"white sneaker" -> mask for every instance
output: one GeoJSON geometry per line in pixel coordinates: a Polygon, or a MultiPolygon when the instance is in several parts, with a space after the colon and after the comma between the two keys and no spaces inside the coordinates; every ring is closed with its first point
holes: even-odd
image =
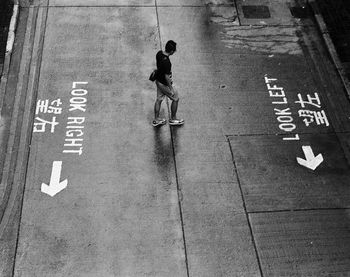
{"type": "Polygon", "coordinates": [[[184,124],[184,120],[182,119],[173,119],[169,120],[169,125],[174,125],[172,126],[177,125],[182,125],[184,124]]]}
{"type": "Polygon", "coordinates": [[[166,124],[166,120],[165,119],[155,120],[157,119],[153,120],[152,125],[154,127],[160,126],[166,124]]]}

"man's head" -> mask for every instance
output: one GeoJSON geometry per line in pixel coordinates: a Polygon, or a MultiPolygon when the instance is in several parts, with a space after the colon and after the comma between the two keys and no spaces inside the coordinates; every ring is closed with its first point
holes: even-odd
{"type": "Polygon", "coordinates": [[[174,40],[170,40],[166,43],[165,47],[165,51],[171,55],[176,51],[176,42],[172,41],[174,40]]]}

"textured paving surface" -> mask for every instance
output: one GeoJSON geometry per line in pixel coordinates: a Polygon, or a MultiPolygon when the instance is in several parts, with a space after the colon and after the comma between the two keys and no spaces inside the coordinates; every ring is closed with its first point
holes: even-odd
{"type": "Polygon", "coordinates": [[[279,277],[302,276],[349,276],[350,268],[350,233],[349,218],[350,210],[329,210],[319,211],[312,210],[308,211],[300,211],[292,213],[286,212],[255,214],[250,215],[259,253],[261,259],[264,276],[279,277]]]}
{"type": "MultiPolygon", "coordinates": [[[[111,0],[67,1],[51,0],[46,6],[28,9],[28,20],[17,89],[25,96],[21,108],[27,116],[23,121],[32,136],[26,174],[18,174],[12,191],[19,190],[21,210],[15,205],[1,236],[1,259],[16,276],[154,276],[195,277],[328,276],[335,272],[340,276],[349,274],[349,168],[336,126],[341,126],[342,140],[349,140],[348,115],[338,108],[344,101],[333,91],[338,89],[325,77],[328,67],[322,67],[324,74],[316,70],[315,51],[323,45],[312,40],[315,28],[307,28],[291,16],[287,2],[281,0],[237,1],[237,6],[224,1],[151,0],[133,1],[120,0],[111,5],[111,0]],[[155,87],[147,78],[155,63],[154,54],[170,38],[178,42],[178,51],[172,56],[174,81],[180,92],[179,117],[185,118],[185,125],[178,128],[164,126],[155,130],[152,125],[155,87]],[[53,197],[40,192],[41,183],[48,183],[52,175],[53,161],[63,161],[59,181],[68,180],[68,187],[53,197]],[[84,119],[83,127],[76,125],[73,136],[81,133],[82,155],[64,153],[70,135],[68,122],[73,115],[84,119]],[[311,145],[316,155],[322,152],[324,161],[315,171],[298,165],[296,157],[304,157],[303,145],[311,145]],[[241,13],[243,5],[269,5],[270,19],[244,18],[241,13]],[[54,114],[41,111],[34,115],[30,108],[46,100],[50,103],[59,98],[62,102],[62,113],[54,114]],[[30,117],[37,129],[39,118],[52,121],[54,115],[58,123],[52,132],[47,124],[45,132],[31,132],[30,117]],[[71,109],[71,105],[86,100],[86,110],[71,109]],[[73,98],[72,93],[82,93],[84,97],[73,98]]],[[[168,118],[168,108],[164,102],[161,115],[168,118]]]]}

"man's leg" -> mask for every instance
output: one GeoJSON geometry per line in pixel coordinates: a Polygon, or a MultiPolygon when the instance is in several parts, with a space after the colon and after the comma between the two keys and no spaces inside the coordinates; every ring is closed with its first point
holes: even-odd
{"type": "Polygon", "coordinates": [[[178,107],[179,98],[177,89],[174,86],[174,94],[172,98],[171,109],[171,119],[169,120],[169,124],[172,125],[180,125],[184,124],[184,120],[182,119],[178,119],[176,116],[177,111],[178,107]]]}
{"type": "Polygon", "coordinates": [[[179,97],[178,98],[178,93],[177,89],[174,88],[174,94],[171,105],[171,119],[176,119],[176,115],[178,107],[179,97]]]}
{"type": "Polygon", "coordinates": [[[183,119],[177,119],[176,116],[178,105],[179,99],[178,92],[176,88],[175,87],[173,92],[172,92],[169,87],[157,81],[156,80],[157,88],[157,92],[163,94],[161,95],[169,97],[172,101],[171,106],[171,119],[169,120],[169,124],[172,125],[181,125],[185,122],[184,121],[183,119]]]}
{"type": "Polygon", "coordinates": [[[162,101],[162,99],[158,99],[158,97],[155,102],[154,109],[155,119],[159,119],[159,115],[162,101]]]}
{"type": "Polygon", "coordinates": [[[158,85],[157,86],[157,97],[154,106],[154,111],[155,117],[152,123],[152,124],[154,127],[162,125],[166,123],[166,120],[162,119],[159,118],[160,108],[161,108],[161,104],[165,96],[160,89],[158,85]]]}
{"type": "Polygon", "coordinates": [[[162,86],[161,88],[158,81],[156,81],[157,89],[157,95],[154,107],[155,120],[157,120],[159,119],[159,115],[161,107],[161,104],[165,96],[162,90],[162,86]]]}

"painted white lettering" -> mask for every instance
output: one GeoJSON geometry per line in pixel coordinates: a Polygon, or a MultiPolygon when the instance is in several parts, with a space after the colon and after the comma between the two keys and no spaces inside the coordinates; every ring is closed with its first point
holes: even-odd
{"type": "Polygon", "coordinates": [[[65,141],[65,142],[69,142],[70,143],[65,143],[64,146],[74,147],[78,146],[82,146],[82,144],[81,143],[77,143],[77,142],[81,142],[84,140],[82,139],[70,139],[66,138],[65,141]]]}
{"type": "Polygon", "coordinates": [[[84,123],[85,119],[85,117],[68,117],[68,121],[67,124],[80,124],[84,123]]]}
{"type": "Polygon", "coordinates": [[[71,94],[75,96],[83,96],[87,94],[88,92],[87,90],[81,89],[75,89],[71,91],[71,94]]]}
{"type": "Polygon", "coordinates": [[[300,139],[298,134],[294,134],[296,135],[292,137],[284,137],[283,140],[300,140],[300,139]]]}
{"type": "Polygon", "coordinates": [[[278,91],[270,90],[269,91],[269,95],[272,97],[284,97],[285,95],[284,91],[283,89],[279,91],[277,90],[278,91]]]}
{"type": "MultiPolygon", "coordinates": [[[[80,117],[68,117],[66,128],[66,136],[64,146],[69,149],[64,149],[62,153],[75,154],[82,155],[83,151],[83,145],[84,127],[83,123],[85,122],[85,117],[78,116],[80,117]]],[[[86,112],[86,108],[87,98],[83,96],[85,96],[88,94],[88,90],[80,87],[89,84],[87,82],[73,82],[72,86],[71,95],[69,106],[69,111],[86,112]]]]}
{"type": "Polygon", "coordinates": [[[279,128],[282,130],[287,131],[285,132],[290,132],[294,130],[295,128],[296,130],[296,125],[292,123],[283,123],[279,125],[279,128]]]}
{"type": "Polygon", "coordinates": [[[85,127],[83,126],[76,126],[72,125],[74,126],[66,126],[67,129],[82,129],[85,127]]]}
{"type": "Polygon", "coordinates": [[[75,104],[82,104],[87,102],[87,99],[84,97],[73,97],[70,99],[70,103],[75,104]]]}
{"type": "Polygon", "coordinates": [[[287,104],[288,102],[287,103],[287,98],[285,97],[281,98],[284,100],[282,101],[273,101],[272,104],[287,104]]]}
{"type": "Polygon", "coordinates": [[[79,155],[83,154],[82,153],[83,147],[81,147],[77,150],[63,150],[63,153],[80,154],[79,155]]]}
{"type": "Polygon", "coordinates": [[[87,82],[73,82],[72,88],[76,88],[76,86],[81,84],[85,84],[85,85],[89,83],[87,82]]]}
{"type": "MultiPolygon", "coordinates": [[[[288,104],[288,101],[283,87],[279,87],[277,84],[273,84],[278,80],[274,78],[268,78],[266,74],[265,76],[265,80],[266,86],[268,90],[269,96],[275,98],[273,99],[277,101],[272,101],[272,104],[277,105],[284,105],[288,104]]],[[[279,124],[278,128],[286,132],[290,132],[296,129],[297,126],[293,123],[293,117],[290,108],[280,109],[274,108],[274,111],[277,118],[277,120],[279,124]]],[[[283,138],[283,140],[299,140],[299,135],[297,134],[296,136],[292,137],[283,138]]]]}
{"type": "Polygon", "coordinates": [[[268,90],[283,90],[283,87],[277,87],[277,85],[275,85],[271,86],[268,82],[267,85],[268,90]]]}
{"type": "Polygon", "coordinates": [[[66,136],[69,137],[79,137],[83,136],[84,132],[81,130],[73,129],[75,130],[70,130],[66,131],[66,136]]]}
{"type": "Polygon", "coordinates": [[[270,83],[270,81],[277,81],[277,79],[273,78],[269,78],[265,76],[265,80],[266,84],[270,83]]]}
{"type": "Polygon", "coordinates": [[[285,123],[289,123],[293,121],[293,118],[290,116],[278,116],[277,119],[279,122],[285,123]]]}
{"type": "Polygon", "coordinates": [[[278,115],[291,115],[291,112],[289,112],[290,108],[287,108],[282,110],[274,108],[275,114],[278,115]]]}
{"type": "Polygon", "coordinates": [[[70,100],[70,107],[69,111],[79,110],[83,112],[87,111],[86,110],[85,106],[86,106],[87,99],[83,97],[72,97],[70,100]]]}
{"type": "Polygon", "coordinates": [[[86,110],[85,106],[87,105],[85,104],[74,104],[70,103],[70,106],[69,111],[79,110],[83,112],[87,111],[86,110]]]}

